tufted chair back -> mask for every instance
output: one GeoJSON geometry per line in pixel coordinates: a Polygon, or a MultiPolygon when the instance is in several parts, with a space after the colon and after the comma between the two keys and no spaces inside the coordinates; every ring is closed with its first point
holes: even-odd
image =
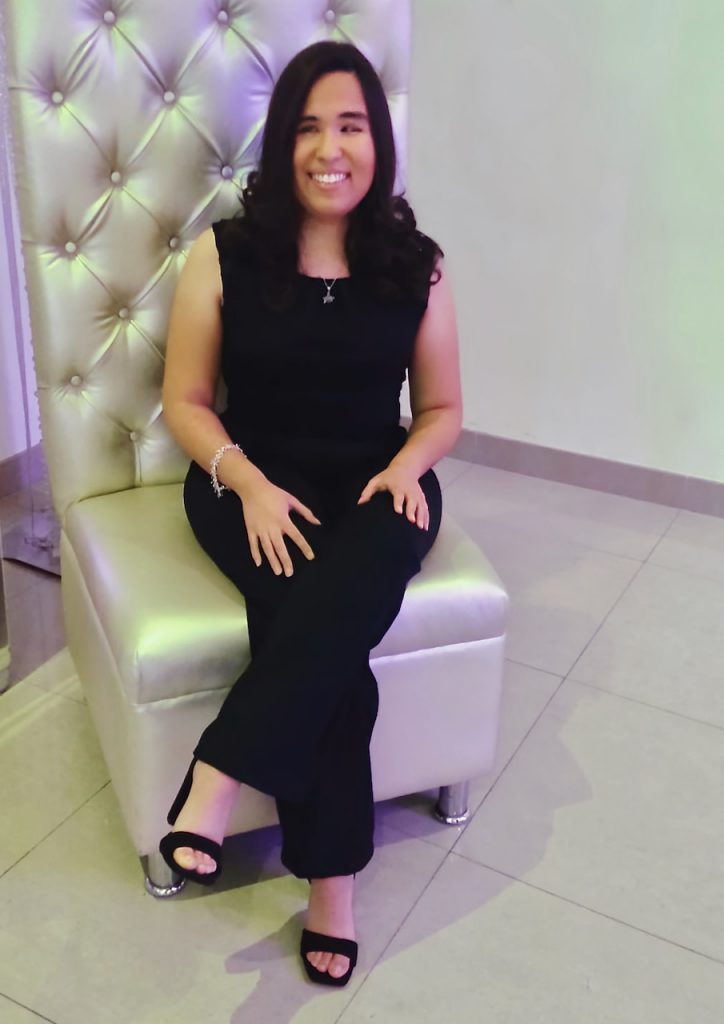
{"type": "Polygon", "coordinates": [[[275,81],[294,53],[322,37],[351,41],[365,53],[380,73],[392,112],[401,168],[404,164],[409,37],[409,0],[43,0],[43,4],[8,3],[5,26],[17,185],[43,435],[55,508],[62,522],[70,505],[86,497],[182,480],[188,461],[165,428],[160,401],[168,312],[177,277],[190,244],[213,220],[234,214],[245,179],[258,160],[266,110],[275,81]]]}

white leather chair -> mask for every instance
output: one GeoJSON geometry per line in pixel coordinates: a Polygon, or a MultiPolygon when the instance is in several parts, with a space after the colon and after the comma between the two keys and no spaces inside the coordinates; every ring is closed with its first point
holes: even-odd
{"type": "MultiPolygon", "coordinates": [[[[178,891],[176,881],[156,853],[167,812],[197,739],[249,658],[244,599],[197,546],[183,512],[180,487],[189,461],[172,440],[161,415],[160,396],[168,306],[189,244],[211,221],[236,212],[241,184],[256,160],[266,107],[275,79],[294,53],[318,38],[348,38],[365,52],[380,71],[393,115],[401,168],[404,164],[410,11],[407,0],[333,1],[323,17],[317,0],[258,0],[241,6],[233,0],[137,0],[131,11],[122,0],[53,0],[38,18],[34,4],[8,4],[6,25],[17,178],[43,433],[54,503],[61,522],[62,587],[68,643],[93,716],[128,831],[139,855],[148,855],[147,886],[157,895],[178,891]]],[[[467,781],[490,770],[495,750],[508,600],[501,584],[483,555],[448,514],[420,574],[411,581],[399,616],[370,659],[380,687],[380,712],[371,747],[376,800],[441,786],[438,814],[455,823],[467,815],[467,781]]],[[[228,834],[267,825],[277,820],[273,799],[243,787],[228,834]]]]}

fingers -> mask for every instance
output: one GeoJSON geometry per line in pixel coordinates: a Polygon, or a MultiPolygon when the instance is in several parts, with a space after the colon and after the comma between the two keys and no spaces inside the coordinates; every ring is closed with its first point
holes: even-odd
{"type": "Polygon", "coordinates": [[[288,531],[289,536],[297,545],[308,560],[314,559],[314,552],[304,536],[298,528],[292,523],[288,531]]]}
{"type": "Polygon", "coordinates": [[[294,508],[302,513],[307,520],[316,524],[321,525],[321,521],[316,516],[310,509],[299,501],[295,499],[294,508]]]}
{"type": "Polygon", "coordinates": [[[414,523],[420,528],[425,530],[429,529],[429,510],[424,495],[420,489],[420,495],[405,493],[394,497],[394,505],[397,512],[401,514],[406,501],[407,517],[409,521],[414,523]]]}
{"type": "MultiPolygon", "coordinates": [[[[260,543],[272,569],[276,576],[283,574],[290,578],[295,570],[285,542],[283,532],[280,530],[273,534],[269,534],[260,538],[256,536],[250,537],[250,548],[253,561],[257,568],[261,566],[262,560],[259,550],[260,543]]],[[[289,537],[294,541],[308,560],[313,560],[315,556],[313,550],[300,530],[290,521],[287,532],[289,537]]]]}

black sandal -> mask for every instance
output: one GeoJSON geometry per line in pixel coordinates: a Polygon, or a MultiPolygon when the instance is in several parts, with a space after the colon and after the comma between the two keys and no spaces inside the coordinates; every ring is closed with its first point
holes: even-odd
{"type": "MultiPolygon", "coordinates": [[[[220,844],[199,834],[184,831],[168,832],[160,842],[159,849],[166,863],[174,873],[203,885],[211,885],[220,875],[222,868],[222,856],[220,844]],[[207,854],[216,861],[215,871],[203,874],[193,869],[188,869],[179,864],[173,856],[174,851],[182,847],[189,847],[207,854]]],[[[167,817],[167,823],[173,827],[190,793],[193,780],[193,772],[196,762],[194,758],[167,817]]]]}
{"type": "Polygon", "coordinates": [[[311,981],[321,984],[336,986],[345,986],[350,978],[357,962],[358,944],[353,940],[335,937],[309,930],[304,928],[302,932],[300,952],[306,972],[311,981]],[[350,965],[346,973],[339,977],[334,977],[326,971],[320,971],[311,964],[306,955],[310,952],[328,952],[345,956],[350,959],[350,965]]]}

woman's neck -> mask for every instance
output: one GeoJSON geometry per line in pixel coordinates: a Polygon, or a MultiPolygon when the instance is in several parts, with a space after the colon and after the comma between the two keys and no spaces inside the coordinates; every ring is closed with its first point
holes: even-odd
{"type": "Polygon", "coordinates": [[[301,272],[311,276],[333,277],[348,275],[348,269],[344,245],[346,232],[346,220],[339,220],[324,222],[308,220],[301,227],[298,243],[299,267],[301,272]]]}

